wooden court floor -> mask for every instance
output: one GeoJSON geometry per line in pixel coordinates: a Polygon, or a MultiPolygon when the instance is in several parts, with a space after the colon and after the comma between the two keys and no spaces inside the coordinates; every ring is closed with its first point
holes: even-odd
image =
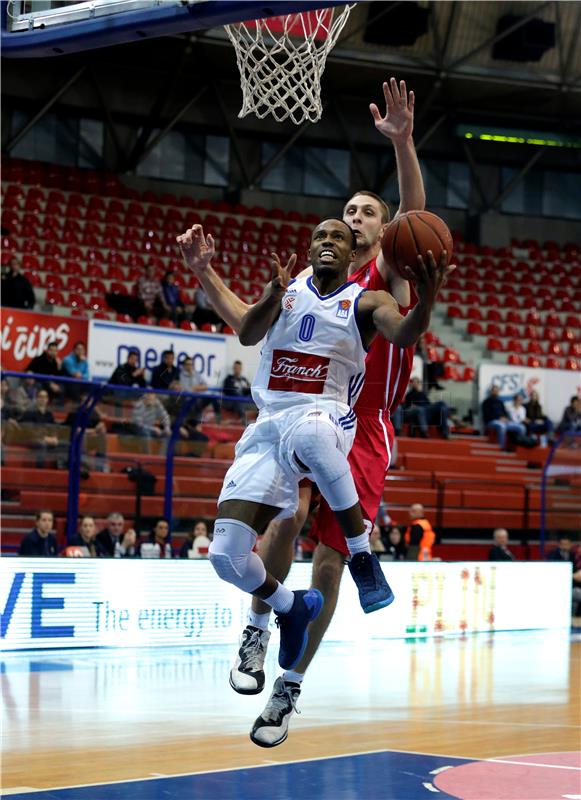
{"type": "Polygon", "coordinates": [[[430,754],[476,760],[509,758],[522,754],[566,753],[580,749],[581,635],[565,631],[500,633],[456,638],[375,642],[364,650],[331,644],[322,647],[308,674],[287,742],[275,749],[259,749],[249,741],[248,731],[264,705],[278,671],[275,652],[268,653],[266,691],[255,697],[240,697],[228,686],[228,673],[233,655],[232,648],[67,651],[3,655],[2,784],[4,795],[36,790],[243,768],[378,751],[430,754]]]}

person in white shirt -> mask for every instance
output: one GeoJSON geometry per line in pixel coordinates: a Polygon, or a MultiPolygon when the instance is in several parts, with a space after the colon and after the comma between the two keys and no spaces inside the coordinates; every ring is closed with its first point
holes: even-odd
{"type": "Polygon", "coordinates": [[[527,418],[526,409],[523,403],[522,395],[518,394],[514,396],[513,401],[508,410],[511,421],[516,423],[525,424],[529,422],[527,418]]]}

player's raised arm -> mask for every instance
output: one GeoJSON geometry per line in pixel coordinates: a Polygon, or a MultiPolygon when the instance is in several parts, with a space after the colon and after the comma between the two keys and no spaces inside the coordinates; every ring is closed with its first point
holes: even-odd
{"type": "Polygon", "coordinates": [[[178,236],[177,240],[185,267],[196,275],[210,302],[217,314],[231,327],[238,333],[243,316],[251,306],[245,303],[225,285],[221,278],[212,268],[211,263],[215,256],[215,242],[210,234],[205,236],[201,225],[197,224],[183,234],[178,236]]]}
{"type": "Polygon", "coordinates": [[[405,317],[400,314],[395,301],[387,292],[368,292],[362,295],[358,307],[358,323],[368,344],[372,339],[374,334],[378,333],[398,347],[407,347],[413,345],[428,328],[432,311],[439,292],[449,274],[454,270],[456,266],[447,264],[447,253],[443,250],[439,264],[435,260],[432,252],[428,251],[427,263],[419,254],[415,272],[407,267],[407,278],[414,283],[419,302],[405,317]]]}
{"type": "Polygon", "coordinates": [[[389,82],[384,82],[383,89],[386,105],[385,115],[382,116],[376,104],[370,104],[370,109],[377,130],[392,142],[396,158],[400,203],[397,214],[413,210],[423,210],[425,206],[425,189],[413,139],[414,106],[415,102],[414,92],[410,91],[408,96],[406,84],[403,80],[398,84],[393,76],[389,82]]]}
{"type": "Polygon", "coordinates": [[[240,343],[245,346],[255,345],[262,340],[281,312],[281,300],[287,290],[297,258],[296,254],[291,255],[285,267],[283,267],[277,254],[271,253],[273,273],[272,279],[266,287],[262,298],[253,306],[248,309],[241,322],[239,333],[240,343]]]}

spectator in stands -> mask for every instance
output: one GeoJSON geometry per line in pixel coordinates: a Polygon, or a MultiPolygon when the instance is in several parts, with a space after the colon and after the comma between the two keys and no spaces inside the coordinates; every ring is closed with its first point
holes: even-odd
{"type": "Polygon", "coordinates": [[[527,433],[533,435],[538,434],[548,436],[552,434],[554,427],[552,422],[547,416],[543,414],[543,410],[539,400],[538,391],[534,390],[530,394],[529,401],[525,405],[528,422],[526,423],[527,429],[527,433]]]}
{"type": "MultiPolygon", "coordinates": [[[[193,441],[197,441],[205,443],[209,441],[209,437],[204,434],[200,428],[201,422],[198,409],[194,401],[189,413],[182,422],[180,428],[180,438],[186,440],[193,441]]],[[[174,381],[168,388],[177,394],[165,397],[162,401],[169,415],[172,422],[176,420],[181,411],[186,398],[182,393],[182,387],[179,381],[174,381]]]]}
{"type": "Polygon", "coordinates": [[[513,422],[525,425],[526,430],[526,425],[529,421],[526,414],[526,409],[524,404],[522,395],[519,393],[513,397],[512,403],[508,406],[508,412],[510,420],[513,422]]]}
{"type": "Polygon", "coordinates": [[[132,413],[132,421],[135,427],[137,434],[148,439],[169,437],[171,433],[171,425],[169,416],[166,410],[160,401],[154,394],[147,392],[134,405],[132,413]]]}
{"type": "Polygon", "coordinates": [[[170,310],[165,301],[160,281],[156,278],[155,271],[155,266],[148,264],[145,269],[145,275],[139,278],[135,287],[135,292],[137,300],[137,317],[144,315],[156,317],[165,316],[169,315],[170,310]]]}
{"type": "Polygon", "coordinates": [[[120,539],[123,534],[124,522],[124,516],[119,512],[111,512],[108,516],[106,522],[106,526],[96,534],[96,540],[105,555],[112,558],[115,554],[115,548],[120,539]]]}
{"type": "Polygon", "coordinates": [[[35,527],[22,540],[18,551],[18,555],[23,556],[46,557],[54,557],[58,555],[58,550],[56,536],[53,531],[54,523],[54,516],[52,512],[47,510],[41,510],[37,512],[35,519],[35,527]]]}
{"type": "Polygon", "coordinates": [[[507,530],[503,528],[496,528],[493,533],[493,546],[489,549],[488,561],[514,561],[515,557],[508,548],[509,535],[507,530]]]}
{"type": "Polygon", "coordinates": [[[523,436],[526,434],[526,426],[522,423],[514,422],[509,419],[508,413],[504,404],[500,397],[500,390],[497,384],[493,384],[490,389],[490,394],[483,402],[481,408],[483,422],[485,431],[492,431],[496,433],[498,442],[502,450],[505,448],[507,433],[512,433],[523,436]]]}
{"type": "Polygon", "coordinates": [[[65,549],[65,553],[70,548],[81,549],[83,557],[107,557],[107,553],[96,539],[97,533],[96,523],[92,516],[83,516],[80,522],[77,536],[69,543],[65,549]]]}
{"type": "MultiPolygon", "coordinates": [[[[101,472],[109,472],[110,468],[107,462],[107,417],[95,406],[91,411],[86,421],[85,432],[83,439],[83,467],[86,475],[81,477],[88,477],[88,472],[92,469],[101,472]]],[[[78,409],[74,409],[68,413],[63,425],[72,428],[77,424],[78,409]]]]}
{"type": "Polygon", "coordinates": [[[1,305],[7,307],[32,310],[35,305],[35,294],[32,286],[28,279],[22,274],[20,262],[14,256],[10,261],[5,271],[3,271],[1,283],[1,305]]]}
{"type": "Polygon", "coordinates": [[[195,303],[195,307],[192,314],[192,320],[199,329],[205,324],[218,324],[223,323],[221,319],[215,312],[212,307],[202,286],[198,286],[195,291],[194,297],[195,303]]]}
{"type": "MultiPolygon", "coordinates": [[[[53,341],[48,344],[45,351],[40,355],[33,358],[27,366],[26,371],[42,375],[60,377],[63,375],[61,362],[57,355],[58,349],[58,343],[53,341]]],[[[61,397],[64,393],[63,385],[53,381],[48,381],[42,384],[50,393],[52,397],[61,397]]]]}
{"type": "MultiPolygon", "coordinates": [[[[62,371],[65,376],[85,381],[89,381],[89,372],[85,346],[83,342],[79,341],[74,344],[72,351],[62,360],[62,371]]],[[[65,385],[65,393],[74,400],[79,401],[83,390],[83,386],[69,385],[65,385]]]]}
{"type": "Polygon", "coordinates": [[[563,533],[559,535],[557,546],[550,550],[546,557],[548,561],[571,563],[575,565],[576,561],[576,555],[573,549],[573,543],[570,535],[566,533],[563,533]]]}
{"type": "MultiPolygon", "coordinates": [[[[249,381],[242,375],[242,361],[236,360],[233,364],[233,372],[226,377],[223,384],[223,396],[226,398],[239,398],[248,397],[251,392],[249,381]]],[[[246,425],[246,412],[249,405],[238,400],[229,400],[222,400],[222,408],[233,411],[238,414],[241,421],[246,425]]]]}
{"type": "Polygon", "coordinates": [[[172,321],[179,324],[185,317],[185,304],[181,296],[179,288],[176,284],[175,279],[175,274],[171,271],[167,271],[162,281],[162,287],[163,297],[166,305],[169,310],[168,315],[172,321]]]}
{"type": "Polygon", "coordinates": [[[410,380],[410,388],[407,393],[404,402],[395,413],[393,422],[395,430],[399,433],[403,423],[410,422],[410,436],[415,436],[415,429],[419,428],[421,438],[428,438],[428,425],[436,425],[443,439],[448,439],[450,434],[448,421],[449,409],[446,403],[439,401],[432,404],[423,389],[422,381],[416,377],[410,380]]]}
{"type": "Polygon", "coordinates": [[[379,559],[380,557],[386,553],[386,547],[382,539],[381,535],[381,531],[378,525],[376,523],[373,527],[369,536],[369,541],[372,552],[376,554],[379,559]]]}
{"type": "Polygon", "coordinates": [[[11,419],[16,419],[21,416],[28,407],[28,403],[26,394],[22,395],[19,391],[23,387],[11,387],[7,378],[2,378],[0,383],[1,391],[2,413],[2,421],[7,421],[11,419]]]}
{"type": "Polygon", "coordinates": [[[426,519],[423,504],[416,503],[411,505],[409,511],[410,524],[406,530],[404,536],[405,543],[408,547],[408,556],[409,560],[426,561],[432,560],[432,548],[436,540],[436,536],[430,522],[426,519]]]}
{"type": "Polygon", "coordinates": [[[407,557],[408,549],[405,543],[400,529],[396,527],[392,527],[387,534],[387,543],[384,535],[383,539],[386,546],[385,555],[387,559],[395,561],[404,561],[407,557]]]}
{"type": "Polygon", "coordinates": [[[137,536],[134,529],[128,529],[126,532],[122,533],[118,541],[115,542],[114,558],[135,558],[140,557],[139,547],[137,543],[137,536]]]}
{"type": "Polygon", "coordinates": [[[431,361],[429,355],[429,350],[426,344],[425,337],[426,336],[422,335],[416,345],[415,353],[422,358],[423,366],[424,383],[426,384],[428,392],[434,389],[438,391],[443,391],[444,387],[439,384],[438,380],[442,378],[444,374],[444,362],[440,361],[431,361]]]}
{"type": "MultiPolygon", "coordinates": [[[[207,392],[208,386],[204,379],[203,374],[194,370],[193,365],[193,358],[187,357],[181,362],[180,383],[183,391],[190,392],[207,392]]],[[[221,417],[220,410],[220,405],[217,398],[199,398],[196,402],[196,409],[200,415],[207,405],[212,405],[216,419],[219,423],[221,417]]]]}
{"type": "Polygon", "coordinates": [[[186,540],[182,545],[178,556],[182,559],[191,558],[207,558],[210,541],[208,534],[208,527],[206,522],[200,519],[195,522],[192,530],[188,532],[186,540]],[[201,547],[204,552],[199,552],[201,547]]]}
{"type": "Polygon", "coordinates": [[[559,433],[575,433],[581,431],[581,399],[576,396],[572,396],[570,400],[570,404],[565,408],[562,419],[559,425],[558,430],[559,433]]]}
{"type": "Polygon", "coordinates": [[[59,466],[66,467],[66,460],[59,464],[59,460],[66,459],[66,444],[59,439],[58,429],[52,412],[49,408],[50,399],[47,389],[41,388],[37,393],[34,406],[25,411],[18,421],[21,428],[31,435],[31,439],[27,442],[40,451],[36,459],[36,465],[41,468],[45,466],[46,458],[49,453],[55,456],[59,466]]]}
{"type": "Polygon", "coordinates": [[[164,518],[160,518],[156,523],[151,532],[148,542],[141,544],[141,558],[174,558],[171,544],[168,540],[169,534],[169,524],[168,520],[164,518]]]}
{"type": "Polygon", "coordinates": [[[169,389],[170,384],[180,380],[180,368],[175,365],[175,354],[173,350],[166,350],[162,352],[160,364],[153,368],[151,375],[151,387],[155,389],[169,389]]]}
{"type": "Polygon", "coordinates": [[[118,366],[114,371],[108,382],[113,385],[128,386],[137,386],[145,389],[147,385],[144,375],[144,368],[139,367],[139,353],[133,349],[127,356],[127,361],[123,364],[118,366]]]}

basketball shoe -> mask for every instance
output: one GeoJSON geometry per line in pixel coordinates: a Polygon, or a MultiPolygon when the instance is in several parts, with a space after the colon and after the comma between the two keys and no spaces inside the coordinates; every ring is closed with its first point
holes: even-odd
{"type": "Polygon", "coordinates": [[[257,745],[263,747],[274,747],[281,744],[287,739],[290,718],[294,712],[300,713],[296,706],[301,690],[298,683],[284,681],[281,676],[275,681],[273,691],[262,714],[257,718],[250,733],[251,740],[257,745]]]}
{"type": "Polygon", "coordinates": [[[240,647],[238,651],[235,663],[230,672],[229,683],[236,692],[246,695],[252,695],[260,693],[263,689],[265,681],[264,664],[267,648],[271,633],[249,625],[243,631],[240,647]]]}
{"type": "Polygon", "coordinates": [[[278,660],[281,667],[287,670],[293,669],[300,660],[306,648],[308,641],[308,624],[318,616],[323,606],[324,600],[320,591],[316,589],[294,591],[294,601],[291,610],[285,614],[279,613],[275,621],[280,630],[280,644],[278,660]]]}
{"type": "Polygon", "coordinates": [[[374,553],[360,552],[353,555],[348,564],[349,570],[358,589],[360,602],[365,613],[370,613],[390,605],[394,600],[394,595],[385,578],[378,559],[374,553]]]}

